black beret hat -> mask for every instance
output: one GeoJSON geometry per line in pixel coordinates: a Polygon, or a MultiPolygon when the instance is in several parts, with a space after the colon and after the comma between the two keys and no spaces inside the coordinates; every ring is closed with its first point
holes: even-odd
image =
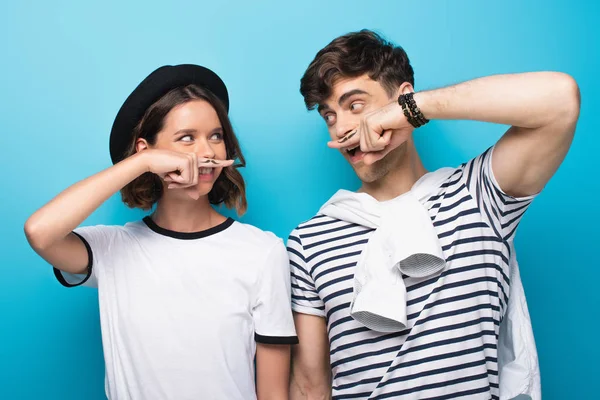
{"type": "Polygon", "coordinates": [[[132,138],[133,131],[150,106],[170,91],[176,88],[193,84],[206,88],[222,101],[227,111],[229,110],[229,102],[227,89],[223,81],[213,71],[201,66],[189,64],[171,66],[163,66],[157,69],[142,81],[127,98],[117,114],[111,130],[110,139],[110,153],[113,164],[122,161],[132,138]]]}

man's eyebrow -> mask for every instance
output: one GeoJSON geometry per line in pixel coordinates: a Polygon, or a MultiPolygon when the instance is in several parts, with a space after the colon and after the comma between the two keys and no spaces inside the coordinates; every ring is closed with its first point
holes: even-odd
{"type": "Polygon", "coordinates": [[[340,96],[338,100],[338,105],[340,106],[350,98],[351,96],[359,94],[364,94],[369,95],[369,93],[363,90],[359,89],[354,89],[347,92],[340,96]]]}
{"type": "MultiPolygon", "coordinates": [[[[359,89],[354,89],[347,92],[340,96],[338,100],[338,105],[341,105],[340,106],[352,96],[354,95],[361,94],[370,95],[369,93],[363,90],[359,89]]],[[[320,113],[325,110],[330,109],[330,107],[326,104],[319,104],[317,110],[320,113]]]]}
{"type": "Polygon", "coordinates": [[[317,109],[318,113],[320,113],[321,114],[323,110],[326,110],[331,108],[328,105],[324,104],[319,104],[317,109]]]}

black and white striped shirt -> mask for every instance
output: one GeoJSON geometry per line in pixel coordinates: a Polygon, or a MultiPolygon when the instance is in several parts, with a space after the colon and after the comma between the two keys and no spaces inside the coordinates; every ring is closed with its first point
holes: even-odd
{"type": "Polygon", "coordinates": [[[447,266],[441,274],[426,278],[404,277],[407,293],[408,327],[403,332],[387,334],[371,331],[353,319],[348,313],[353,291],[354,268],[373,230],[362,226],[319,215],[300,225],[290,234],[288,245],[292,278],[292,307],[295,312],[326,317],[330,348],[330,358],[333,376],[332,389],[334,399],[378,399],[391,398],[414,399],[447,399],[465,396],[477,399],[499,399],[497,347],[499,327],[508,302],[510,243],[521,218],[533,197],[515,199],[503,193],[494,179],[491,169],[492,148],[482,155],[459,167],[425,202],[442,246],[447,266]]]}

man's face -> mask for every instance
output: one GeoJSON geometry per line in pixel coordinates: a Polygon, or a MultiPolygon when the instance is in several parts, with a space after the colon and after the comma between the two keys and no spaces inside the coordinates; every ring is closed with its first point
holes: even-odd
{"type": "MultiPolygon", "coordinates": [[[[318,109],[320,114],[326,122],[332,140],[337,141],[350,132],[358,129],[360,121],[365,114],[385,106],[392,100],[380,83],[371,79],[366,74],[360,77],[339,79],[333,86],[331,96],[319,105],[318,109]]],[[[372,183],[384,177],[391,170],[399,165],[406,151],[406,144],[402,144],[380,160],[368,166],[362,161],[364,154],[358,147],[352,148],[343,148],[339,150],[355,171],[360,180],[366,183],[372,183]]]]}

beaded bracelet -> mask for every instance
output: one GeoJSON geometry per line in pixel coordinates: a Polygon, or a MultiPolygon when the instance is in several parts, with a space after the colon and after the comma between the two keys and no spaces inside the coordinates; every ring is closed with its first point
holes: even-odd
{"type": "Polygon", "coordinates": [[[413,127],[417,128],[426,124],[429,120],[424,117],[421,111],[417,105],[414,99],[414,93],[411,92],[406,94],[401,94],[398,99],[398,101],[402,108],[404,114],[408,121],[413,127]]]}

